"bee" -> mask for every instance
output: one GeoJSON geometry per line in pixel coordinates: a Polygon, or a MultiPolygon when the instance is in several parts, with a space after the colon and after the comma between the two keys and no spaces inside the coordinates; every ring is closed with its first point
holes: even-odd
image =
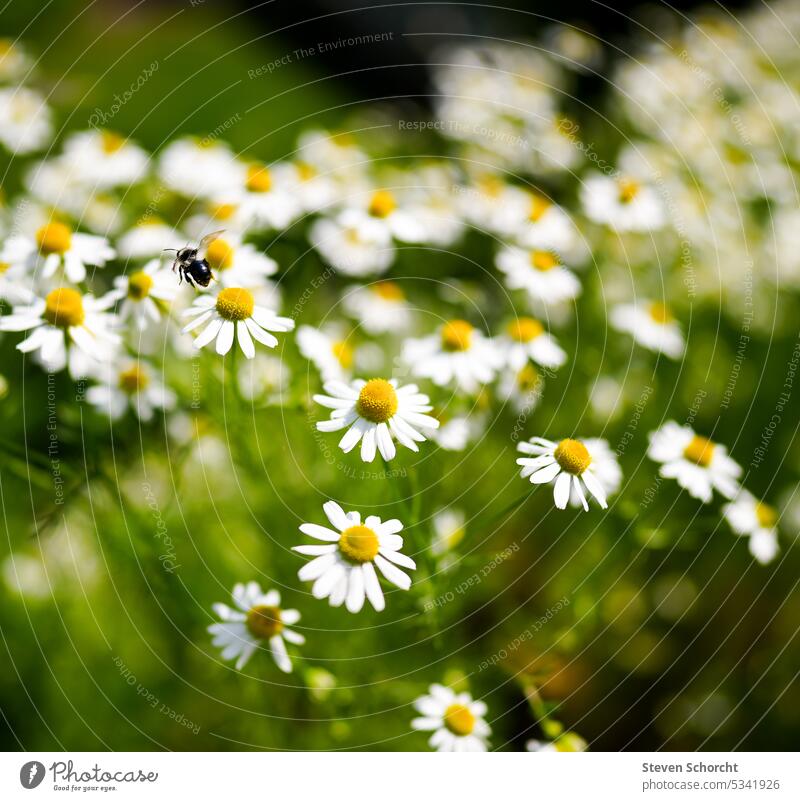
{"type": "Polygon", "coordinates": [[[173,272],[178,271],[180,284],[184,278],[192,286],[198,285],[202,287],[207,287],[210,281],[214,278],[209,264],[205,257],[205,249],[225,231],[222,229],[204,236],[196,247],[188,245],[180,249],[165,249],[165,251],[175,252],[176,256],[172,268],[173,272]]]}

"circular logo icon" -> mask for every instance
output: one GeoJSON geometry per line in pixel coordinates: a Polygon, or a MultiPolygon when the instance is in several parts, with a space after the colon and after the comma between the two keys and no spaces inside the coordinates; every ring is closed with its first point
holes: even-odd
{"type": "Polygon", "coordinates": [[[36,761],[29,761],[23,765],[20,771],[20,781],[23,787],[27,789],[32,789],[38,786],[44,778],[45,770],[43,763],[36,761]]]}

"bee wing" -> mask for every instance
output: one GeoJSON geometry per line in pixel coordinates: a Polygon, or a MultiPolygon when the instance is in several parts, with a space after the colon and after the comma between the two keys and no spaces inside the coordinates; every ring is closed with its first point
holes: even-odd
{"type": "Polygon", "coordinates": [[[198,251],[204,250],[206,248],[223,233],[227,229],[221,229],[204,236],[200,241],[198,247],[198,251]]]}

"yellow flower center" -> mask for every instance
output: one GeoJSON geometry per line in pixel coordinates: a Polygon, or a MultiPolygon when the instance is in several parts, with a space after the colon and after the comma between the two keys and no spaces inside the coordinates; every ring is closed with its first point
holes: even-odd
{"type": "Polygon", "coordinates": [[[36,231],[36,240],[40,251],[43,255],[58,254],[62,254],[70,248],[72,232],[68,226],[59,222],[52,222],[44,225],[36,231]]]}
{"type": "Polygon", "coordinates": [[[144,390],[149,385],[149,376],[137,365],[133,365],[127,369],[120,372],[118,382],[120,389],[127,394],[132,395],[144,390]]]}
{"type": "Polygon", "coordinates": [[[361,525],[357,525],[348,528],[341,534],[338,545],[343,556],[350,561],[356,563],[364,563],[372,561],[379,551],[379,543],[377,535],[371,528],[361,525]]]}
{"type": "Polygon", "coordinates": [[[528,364],[517,373],[516,380],[517,385],[520,391],[525,392],[529,392],[537,388],[540,382],[540,376],[538,371],[533,365],[528,364]]]}
{"type": "Polygon", "coordinates": [[[247,289],[235,287],[222,289],[217,297],[216,304],[216,309],[219,315],[226,320],[236,321],[240,321],[251,317],[254,309],[254,297],[247,289]]]}
{"type": "Polygon", "coordinates": [[[128,298],[139,302],[148,296],[154,282],[152,277],[143,271],[139,271],[134,273],[129,277],[127,293],[128,298]]]}
{"type": "Polygon", "coordinates": [[[398,407],[398,398],[395,389],[387,380],[376,378],[368,381],[361,390],[356,405],[356,410],[361,417],[375,423],[383,423],[389,420],[395,413],[398,407]]]}
{"type": "Polygon", "coordinates": [[[529,216],[529,220],[535,223],[540,221],[540,220],[552,205],[548,199],[538,194],[532,196],[529,216]]]}
{"type": "Polygon", "coordinates": [[[332,351],[335,358],[344,369],[348,369],[352,367],[354,359],[354,352],[352,346],[345,341],[337,341],[332,346],[332,351]]]}
{"type": "Polygon", "coordinates": [[[655,302],[650,304],[648,311],[652,320],[658,324],[664,325],[672,321],[673,317],[668,307],[663,303],[659,302],[655,302]]]}
{"type": "Polygon", "coordinates": [[[392,193],[387,190],[379,190],[372,195],[368,209],[370,215],[380,218],[386,218],[396,209],[396,202],[392,193]]]}
{"type": "Polygon", "coordinates": [[[51,291],[46,297],[45,304],[44,318],[52,325],[65,328],[81,325],[85,318],[85,314],[80,293],[73,288],[63,287],[51,291]]]}
{"type": "Polygon", "coordinates": [[[221,203],[212,205],[209,211],[211,217],[216,220],[223,221],[231,219],[236,212],[238,208],[237,204],[231,203],[221,203]]]}
{"type": "Polygon", "coordinates": [[[563,470],[574,475],[581,475],[589,466],[592,460],[587,448],[583,443],[577,440],[567,438],[559,442],[554,453],[556,460],[563,470]]]}
{"type": "Polygon", "coordinates": [[[504,187],[502,180],[492,175],[488,175],[482,177],[478,182],[479,191],[487,196],[491,198],[499,197],[504,187]]]}
{"type": "Polygon", "coordinates": [[[762,502],[756,502],[756,515],[759,525],[763,528],[772,528],[776,525],[778,518],[777,510],[773,507],[762,502]]]}
{"type": "Polygon", "coordinates": [[[531,266],[535,269],[542,272],[546,272],[558,266],[559,262],[556,256],[551,251],[535,250],[531,252],[530,257],[531,266]]]}
{"type": "Polygon", "coordinates": [[[246,625],[249,631],[255,638],[267,640],[280,633],[284,627],[281,617],[281,611],[278,607],[262,605],[252,607],[248,612],[246,619],[246,625]]]}
{"type": "Polygon", "coordinates": [[[618,181],[618,196],[620,203],[627,204],[634,200],[641,188],[640,184],[635,180],[627,178],[620,178],[618,181]]]}
{"type": "Polygon", "coordinates": [[[707,467],[711,464],[714,452],[715,444],[708,439],[695,434],[684,450],[683,454],[686,459],[695,463],[703,467],[707,467]]]}
{"type": "Polygon", "coordinates": [[[513,339],[519,342],[530,342],[542,334],[544,330],[542,324],[536,319],[529,317],[522,317],[510,323],[507,327],[507,333],[513,339]]]}
{"type": "Polygon", "coordinates": [[[250,165],[247,172],[246,187],[250,192],[268,192],[272,187],[272,180],[271,175],[267,167],[260,165],[250,165]]]}
{"type": "Polygon", "coordinates": [[[229,268],[233,262],[234,249],[226,240],[219,238],[212,241],[206,249],[206,258],[210,265],[214,268],[221,271],[229,268]]]}
{"type": "Polygon", "coordinates": [[[464,737],[472,733],[476,721],[474,716],[467,706],[458,703],[448,706],[444,714],[443,719],[445,725],[448,730],[455,735],[464,737]]]}
{"type": "Polygon", "coordinates": [[[124,145],[126,141],[125,138],[118,134],[110,131],[103,131],[101,135],[101,142],[104,153],[108,154],[112,154],[120,150],[124,145]]]}
{"type": "Polygon", "coordinates": [[[473,326],[464,320],[456,319],[448,322],[443,325],[441,329],[441,339],[443,348],[447,351],[454,352],[465,351],[470,348],[472,335],[474,329],[473,326]]]}
{"type": "Polygon", "coordinates": [[[395,282],[386,280],[387,281],[381,281],[373,285],[374,292],[382,299],[390,301],[401,301],[405,298],[404,294],[400,288],[395,282]]]}
{"type": "Polygon", "coordinates": [[[7,272],[10,268],[10,263],[6,262],[0,262],[0,275],[1,275],[7,272]]]}
{"type": "Polygon", "coordinates": [[[301,181],[308,181],[312,179],[317,175],[317,171],[310,163],[299,161],[295,164],[301,181]]]}

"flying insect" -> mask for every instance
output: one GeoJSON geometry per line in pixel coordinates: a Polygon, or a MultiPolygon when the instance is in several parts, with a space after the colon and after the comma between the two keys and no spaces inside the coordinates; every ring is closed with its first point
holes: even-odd
{"type": "Polygon", "coordinates": [[[184,278],[193,287],[198,286],[207,287],[213,277],[209,263],[205,257],[206,248],[223,233],[224,228],[204,236],[196,247],[188,245],[180,249],[164,249],[177,253],[172,268],[173,272],[178,271],[180,284],[184,278]]]}

